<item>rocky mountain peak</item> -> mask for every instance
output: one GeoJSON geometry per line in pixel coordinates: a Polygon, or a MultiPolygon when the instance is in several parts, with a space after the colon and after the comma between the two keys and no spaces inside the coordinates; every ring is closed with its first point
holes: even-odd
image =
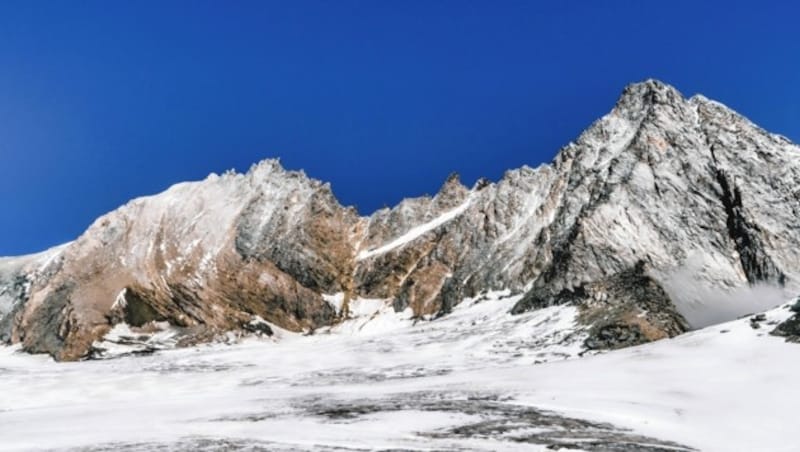
{"type": "Polygon", "coordinates": [[[648,79],[641,82],[633,83],[626,86],[623,90],[616,104],[616,108],[631,110],[645,108],[655,105],[672,105],[686,101],[682,94],[672,86],[655,79],[648,79]]]}
{"type": "Polygon", "coordinates": [[[448,175],[448,176],[443,185],[443,189],[451,185],[461,185],[460,176],[461,175],[457,172],[453,172],[448,175]]]}
{"type": "Polygon", "coordinates": [[[281,173],[285,173],[286,169],[282,165],[279,158],[267,158],[253,164],[249,169],[247,174],[256,175],[260,174],[281,173]]]}
{"type": "Polygon", "coordinates": [[[586,344],[618,346],[680,334],[693,322],[678,307],[693,303],[704,290],[682,290],[686,284],[721,291],[758,284],[777,284],[791,289],[800,283],[800,224],[800,151],[785,139],[765,132],[721,104],[696,96],[687,101],[675,88],[653,79],[626,86],[615,107],[559,152],[552,164],[509,170],[498,183],[481,180],[470,190],[454,172],[435,195],[408,199],[364,218],[338,202],[327,184],[308,177],[301,171],[286,171],[276,158],[257,163],[245,174],[227,173],[198,182],[178,184],[161,194],[138,199],[100,218],[78,239],[50,257],[46,268],[5,262],[0,267],[0,338],[7,342],[21,342],[27,351],[50,353],[61,359],[76,359],[92,354],[94,343],[127,318],[139,325],[178,328],[184,345],[210,340],[228,331],[243,331],[256,320],[294,331],[308,331],[346,319],[350,300],[375,299],[421,319],[447,314],[457,303],[496,290],[521,295],[514,313],[563,303],[575,305],[582,314],[575,329],[605,337],[586,344]],[[674,278],[691,261],[695,263],[690,278],[674,278]],[[630,341],[618,341],[608,332],[623,332],[630,341]]]}
{"type": "Polygon", "coordinates": [[[438,209],[444,209],[452,207],[462,202],[469,192],[469,188],[462,184],[459,173],[453,172],[448,177],[434,198],[434,203],[438,209]]]}

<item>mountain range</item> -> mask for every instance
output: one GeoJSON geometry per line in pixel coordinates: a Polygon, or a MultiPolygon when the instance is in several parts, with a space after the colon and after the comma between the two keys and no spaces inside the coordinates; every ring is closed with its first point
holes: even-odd
{"type": "MultiPolygon", "coordinates": [[[[782,136],[771,134],[725,106],[699,95],[687,98],[672,87],[654,79],[626,86],[614,108],[558,152],[552,163],[509,170],[498,182],[481,179],[469,188],[454,173],[435,195],[408,199],[367,216],[340,204],[327,184],[283,168],[278,160],[263,160],[244,174],[231,172],[177,185],[158,195],[135,199],[96,220],[77,240],[37,255],[0,259],[0,340],[32,353],[48,353],[60,361],[107,357],[110,343],[127,345],[137,352],[157,350],[166,331],[176,347],[216,341],[235,335],[271,335],[276,328],[311,334],[359,316],[358,307],[369,301],[380,307],[371,316],[390,310],[421,321],[435,321],[450,314],[460,303],[501,291],[520,296],[509,312],[517,315],[558,305],[574,305],[577,319],[568,336],[585,351],[615,349],[670,337],[773,307],[800,290],[800,148],[782,136]]],[[[775,333],[797,341],[800,321],[796,315],[773,328],[775,333]]]]}

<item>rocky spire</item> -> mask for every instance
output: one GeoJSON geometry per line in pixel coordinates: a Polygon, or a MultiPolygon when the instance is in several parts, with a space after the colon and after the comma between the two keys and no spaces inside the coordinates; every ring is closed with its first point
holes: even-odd
{"type": "Polygon", "coordinates": [[[469,191],[467,187],[463,185],[457,172],[453,172],[448,177],[435,197],[434,202],[435,209],[447,209],[455,206],[463,202],[469,191]]]}

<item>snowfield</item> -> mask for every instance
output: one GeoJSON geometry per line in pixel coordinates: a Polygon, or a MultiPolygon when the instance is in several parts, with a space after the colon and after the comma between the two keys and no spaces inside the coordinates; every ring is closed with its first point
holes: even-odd
{"type": "Polygon", "coordinates": [[[647,345],[591,356],[579,356],[584,335],[574,328],[575,307],[553,307],[517,316],[505,314],[519,297],[494,293],[460,304],[451,315],[429,322],[413,322],[407,313],[396,314],[376,300],[358,300],[351,307],[356,318],[334,328],[311,335],[292,334],[276,328],[273,338],[251,338],[231,345],[219,344],[97,361],[56,363],[47,357],[22,354],[15,348],[0,348],[0,450],[275,450],[279,451],[426,450],[488,450],[796,451],[794,419],[800,398],[800,346],[769,335],[770,324],[789,317],[787,306],[770,310],[762,322],[741,319],[647,345]]]}

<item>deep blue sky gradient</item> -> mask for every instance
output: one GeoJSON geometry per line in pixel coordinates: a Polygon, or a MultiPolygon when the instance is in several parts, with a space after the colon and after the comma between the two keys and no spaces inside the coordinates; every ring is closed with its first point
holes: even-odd
{"type": "Polygon", "coordinates": [[[469,185],[482,175],[497,180],[506,169],[549,161],[560,148],[611,107],[625,84],[652,76],[674,85],[687,96],[699,92],[725,103],[770,130],[800,141],[800,9],[787,2],[603,1],[421,1],[112,1],[55,1],[0,1],[0,255],[26,254],[75,238],[98,216],[137,196],[156,193],[176,182],[196,179],[234,167],[242,172],[259,159],[276,156],[290,169],[305,169],[311,176],[331,182],[338,199],[367,213],[406,197],[435,192],[450,172],[458,171],[469,185]]]}

